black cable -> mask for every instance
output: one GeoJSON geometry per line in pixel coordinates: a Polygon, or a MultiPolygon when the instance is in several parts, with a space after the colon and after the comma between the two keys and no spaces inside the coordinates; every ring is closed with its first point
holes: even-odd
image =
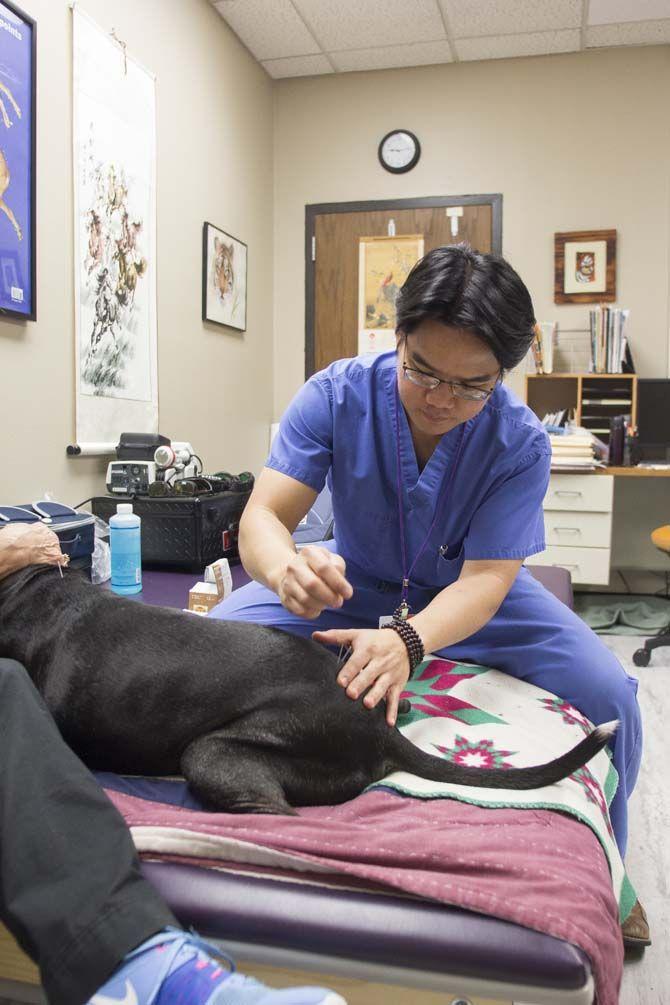
{"type": "Polygon", "coordinates": [[[625,578],[621,569],[617,570],[626,590],[626,592],[630,595],[632,591],[631,590],[630,586],[625,578]]]}
{"type": "Polygon", "coordinates": [[[91,497],[74,506],[76,507],[73,508],[77,510],[80,509],[80,508],[88,503],[92,502],[95,497],[91,497]]]}

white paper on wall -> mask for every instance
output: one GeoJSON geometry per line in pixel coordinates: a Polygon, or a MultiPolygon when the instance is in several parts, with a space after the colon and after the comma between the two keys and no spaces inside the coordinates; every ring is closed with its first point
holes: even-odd
{"type": "Polygon", "coordinates": [[[76,432],[81,447],[91,442],[117,442],[121,431],[157,432],[158,424],[156,318],[156,153],[155,78],[130,57],[120,45],[75,5],[73,9],[73,99],[75,286],[76,432]]]}

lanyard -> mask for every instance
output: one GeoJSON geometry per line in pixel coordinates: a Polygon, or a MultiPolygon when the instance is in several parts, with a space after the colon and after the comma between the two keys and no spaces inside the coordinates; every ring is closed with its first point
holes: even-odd
{"type": "Polygon", "coordinates": [[[407,618],[410,611],[408,600],[409,583],[411,574],[419,559],[424,551],[433,531],[442,506],[447,500],[463,448],[466,422],[462,424],[453,463],[448,478],[443,479],[435,509],[433,520],[420,548],[408,569],[403,496],[401,473],[400,437],[399,414],[399,393],[396,384],[395,391],[395,409],[396,431],[398,505],[400,532],[400,543],[403,574],[401,597],[399,606],[393,614],[403,620],[407,618]]]}

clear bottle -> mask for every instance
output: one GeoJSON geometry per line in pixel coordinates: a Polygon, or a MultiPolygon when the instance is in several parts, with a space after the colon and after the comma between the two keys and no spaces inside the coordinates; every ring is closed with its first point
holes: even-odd
{"type": "Polygon", "coordinates": [[[125,595],[139,593],[142,589],[141,558],[141,521],[139,516],[133,512],[132,503],[118,503],[117,513],[110,518],[111,587],[114,592],[125,595]]]}

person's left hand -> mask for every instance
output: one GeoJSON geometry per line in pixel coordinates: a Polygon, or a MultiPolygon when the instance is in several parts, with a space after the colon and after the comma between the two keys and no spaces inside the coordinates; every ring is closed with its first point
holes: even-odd
{"type": "Polygon", "coordinates": [[[68,564],[70,558],[61,551],[59,539],[53,531],[42,523],[10,523],[0,532],[0,579],[31,564],[44,564],[64,566],[68,564]]]}
{"type": "Polygon", "coordinates": [[[340,671],[337,680],[350,698],[356,699],[369,688],[362,703],[368,708],[374,708],[385,696],[387,707],[386,721],[392,726],[396,723],[399,698],[409,678],[409,659],[406,647],[396,632],[390,630],[360,629],[317,631],[311,635],[315,641],[329,645],[349,645],[353,651],[340,671]]]}

